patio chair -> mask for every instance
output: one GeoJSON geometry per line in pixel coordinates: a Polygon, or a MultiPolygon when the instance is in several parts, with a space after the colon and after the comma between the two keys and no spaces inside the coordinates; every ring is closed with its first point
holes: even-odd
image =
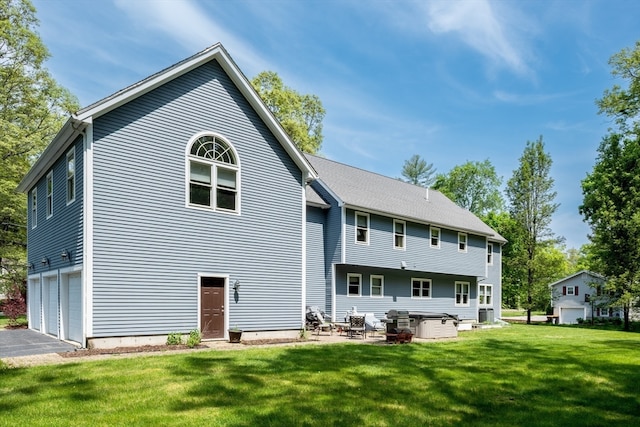
{"type": "Polygon", "coordinates": [[[365,316],[355,315],[351,315],[349,319],[349,335],[351,338],[356,334],[360,334],[365,340],[366,336],[365,316]]]}

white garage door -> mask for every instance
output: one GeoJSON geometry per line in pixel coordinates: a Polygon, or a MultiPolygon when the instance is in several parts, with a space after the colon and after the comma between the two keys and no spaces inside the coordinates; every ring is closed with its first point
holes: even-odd
{"type": "Polygon", "coordinates": [[[41,327],[41,294],[40,283],[39,279],[29,279],[28,295],[27,293],[29,312],[29,328],[40,331],[41,327]]]}
{"type": "Polygon", "coordinates": [[[560,307],[560,323],[565,324],[577,324],[577,319],[580,318],[585,319],[585,308],[566,308],[560,307]]]}
{"type": "Polygon", "coordinates": [[[43,315],[45,329],[45,333],[53,335],[57,337],[58,333],[58,295],[57,278],[53,277],[43,279],[43,293],[42,297],[43,301],[43,315]]]}
{"type": "Polygon", "coordinates": [[[68,281],[68,305],[67,328],[66,335],[67,339],[77,342],[82,342],[82,313],[81,290],[81,275],[78,273],[69,276],[68,281]]]}

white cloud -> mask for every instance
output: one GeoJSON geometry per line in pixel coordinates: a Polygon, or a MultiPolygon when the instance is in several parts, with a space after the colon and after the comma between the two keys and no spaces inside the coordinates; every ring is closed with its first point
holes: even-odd
{"type": "Polygon", "coordinates": [[[521,75],[526,75],[532,73],[525,59],[525,53],[519,43],[520,34],[514,24],[514,15],[504,8],[500,12],[496,7],[497,3],[491,3],[486,0],[468,0],[464,1],[436,1],[427,3],[428,27],[434,34],[452,33],[456,34],[469,46],[494,62],[501,64],[521,75]]]}
{"type": "Polygon", "coordinates": [[[116,0],[115,4],[135,22],[142,27],[165,34],[176,41],[190,52],[197,52],[220,41],[231,54],[235,60],[241,64],[241,68],[247,70],[260,70],[268,68],[267,63],[255,50],[231,32],[227,30],[211,16],[216,14],[209,9],[204,9],[196,2],[191,0],[175,1],[144,1],[116,0]]]}

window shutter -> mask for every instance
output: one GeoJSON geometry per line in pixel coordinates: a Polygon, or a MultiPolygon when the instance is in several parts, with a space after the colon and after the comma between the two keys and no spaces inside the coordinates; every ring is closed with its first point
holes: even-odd
{"type": "Polygon", "coordinates": [[[562,294],[563,296],[566,295],[566,286],[563,286],[562,290],[562,294]]]}
{"type": "Polygon", "coordinates": [[[578,293],[578,286],[575,286],[575,294],[577,297],[578,293]]]}

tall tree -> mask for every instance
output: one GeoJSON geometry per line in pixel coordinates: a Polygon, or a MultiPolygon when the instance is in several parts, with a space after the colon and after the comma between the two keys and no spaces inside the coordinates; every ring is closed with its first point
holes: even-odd
{"type": "Polygon", "coordinates": [[[409,159],[405,161],[401,174],[406,182],[424,187],[429,187],[434,181],[435,170],[432,163],[427,163],[420,155],[416,154],[409,159]]]}
{"type": "Polygon", "coordinates": [[[506,193],[510,203],[510,212],[513,218],[523,231],[523,246],[526,256],[524,263],[526,270],[525,292],[527,300],[524,306],[527,310],[527,323],[531,323],[531,310],[533,306],[534,287],[539,283],[537,278],[536,263],[540,246],[556,241],[550,227],[552,216],[558,206],[554,201],[556,193],[553,189],[554,180],[549,176],[552,160],[549,154],[545,152],[542,136],[537,141],[533,142],[528,141],[520,161],[519,168],[515,170],[507,184],[506,193]]]}
{"type": "Polygon", "coordinates": [[[599,112],[613,118],[615,125],[602,140],[598,150],[598,156],[592,172],[582,181],[583,203],[579,209],[591,228],[592,254],[607,279],[606,289],[612,296],[611,305],[623,306],[625,331],[630,329],[630,310],[640,299],[640,211],[640,177],[638,173],[640,166],[640,40],[633,49],[626,48],[612,56],[609,62],[614,77],[620,79],[626,86],[615,85],[609,90],[605,90],[602,98],[597,101],[599,112]]]}
{"type": "Polygon", "coordinates": [[[322,122],[326,113],[318,96],[310,94],[301,94],[284,84],[278,74],[272,71],[263,71],[253,78],[251,82],[254,88],[291,138],[298,148],[304,152],[314,154],[319,151],[323,140],[322,129],[322,122]]]}
{"type": "Polygon", "coordinates": [[[63,123],[63,116],[77,109],[77,102],[69,92],[59,86],[44,67],[44,62],[50,55],[35,30],[38,24],[35,14],[35,9],[28,0],[0,0],[0,213],[0,271],[4,270],[4,274],[0,275],[0,286],[6,287],[24,280],[25,270],[26,222],[26,201],[25,196],[16,192],[16,186],[63,123]]]}
{"type": "Polygon", "coordinates": [[[492,211],[501,211],[504,207],[504,202],[500,190],[502,180],[497,174],[490,161],[487,159],[482,162],[474,162],[468,161],[462,165],[455,166],[448,174],[439,174],[435,180],[434,187],[446,195],[457,204],[479,216],[483,216],[492,211]]]}

